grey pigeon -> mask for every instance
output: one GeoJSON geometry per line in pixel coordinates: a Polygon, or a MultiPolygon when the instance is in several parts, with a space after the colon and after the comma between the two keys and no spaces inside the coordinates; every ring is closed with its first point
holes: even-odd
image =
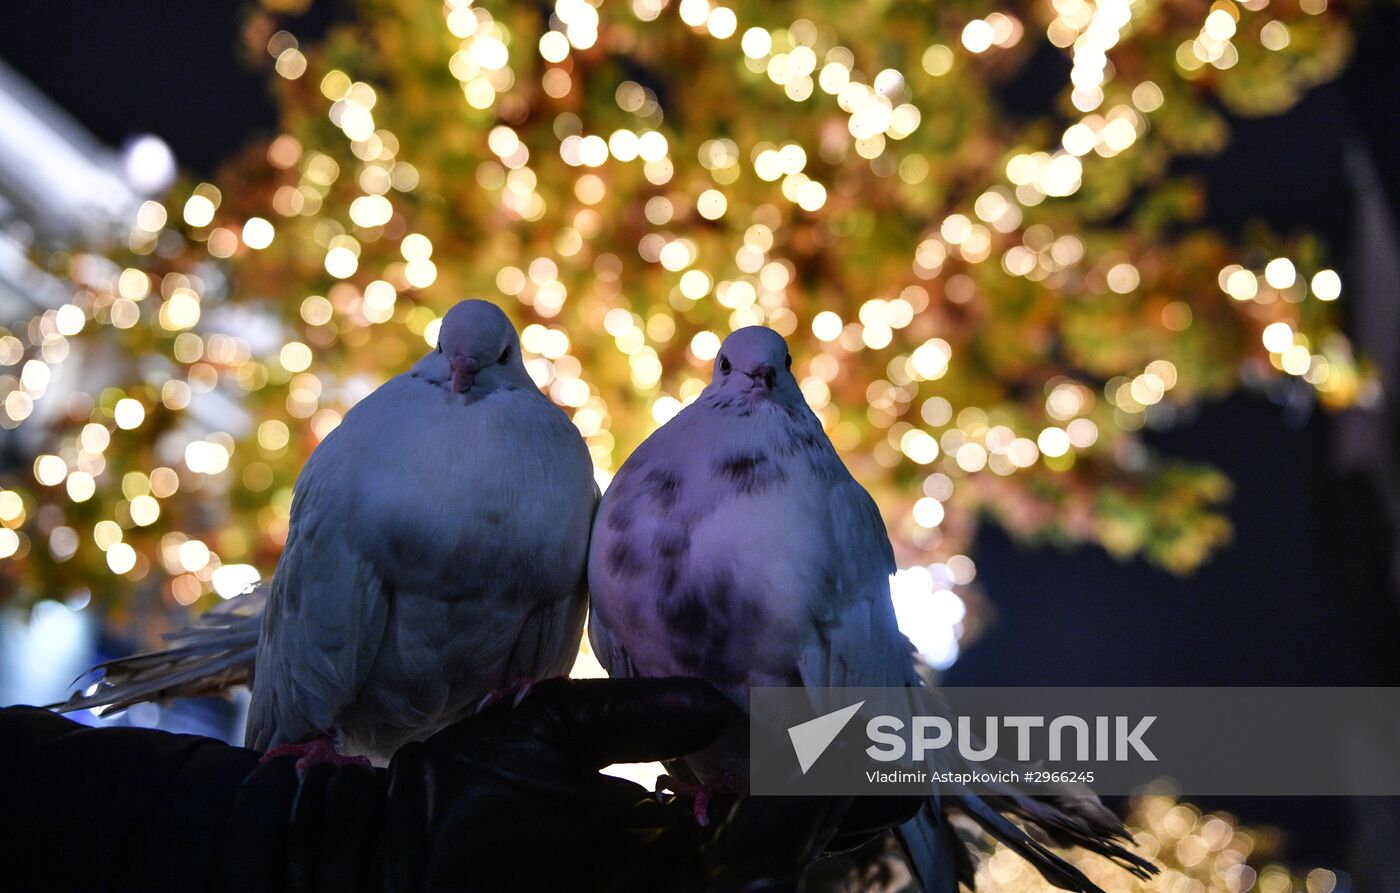
{"type": "Polygon", "coordinates": [[[261,751],[333,735],[341,751],[383,762],[403,743],[425,737],[467,713],[494,691],[568,671],[575,657],[586,610],[586,549],[598,493],[587,448],[567,416],[541,393],[523,366],[518,336],[502,310],[485,301],[465,301],[452,308],[443,320],[436,349],[358,403],[310,456],[295,487],[289,535],[271,584],[236,598],[176,637],[174,648],[107,666],[107,687],[64,706],[122,705],[146,698],[205,692],[251,678],[252,696],[246,744],[261,751]]]}
{"type": "MultiPolygon", "coordinates": [[[[912,647],[897,627],[888,583],[897,566],[877,505],[848,472],[798,388],[786,344],[775,331],[753,326],[731,333],[716,356],[711,382],[697,399],[648,438],[623,465],[604,495],[594,527],[588,572],[593,607],[589,635],[598,658],[613,676],[692,676],[707,679],[744,707],[750,686],[918,686],[912,647]]],[[[1003,812],[1040,825],[1057,841],[1084,845],[1141,874],[1152,867],[1113,842],[1124,837],[1120,824],[1093,798],[1063,798],[1054,802],[1009,796],[1001,798],[962,797],[957,807],[1033,861],[1048,879],[1067,890],[1097,890],[1084,875],[1005,818],[1003,812]]],[[[960,878],[970,884],[970,861],[944,817],[951,798],[930,801],[900,834],[926,890],[955,890],[960,878]]],[[[686,773],[706,784],[747,777],[747,742],[733,735],[683,762],[686,773]]]]}

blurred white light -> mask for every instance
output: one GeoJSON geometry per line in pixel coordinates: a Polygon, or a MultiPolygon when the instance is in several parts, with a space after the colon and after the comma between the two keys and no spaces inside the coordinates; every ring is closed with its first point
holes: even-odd
{"type": "Polygon", "coordinates": [[[1048,427],[1041,431],[1037,438],[1037,446],[1042,454],[1052,458],[1057,458],[1066,454],[1070,450],[1071,442],[1067,432],[1059,427],[1048,427]]]}
{"type": "Polygon", "coordinates": [[[737,26],[736,14],[730,9],[723,7],[718,7],[710,12],[706,26],[712,35],[719,39],[726,39],[734,34],[737,26]]]}
{"type": "Polygon", "coordinates": [[[745,55],[750,58],[757,59],[765,57],[769,54],[772,45],[771,36],[767,31],[761,28],[754,27],[747,30],[741,39],[741,48],[745,55]]]}
{"type": "Polygon", "coordinates": [[[1265,280],[1272,287],[1276,289],[1285,289],[1291,287],[1296,280],[1296,270],[1290,259],[1281,257],[1271,260],[1265,267],[1265,280]]]}
{"type": "Polygon", "coordinates": [[[1312,279],[1312,289],[1315,295],[1319,300],[1326,301],[1336,300],[1341,295],[1341,281],[1339,275],[1331,269],[1324,269],[1315,274],[1312,279]]]}
{"type": "Polygon", "coordinates": [[[841,318],[835,313],[831,311],[821,311],[814,318],[812,323],[813,333],[821,341],[833,341],[840,336],[843,326],[841,318]]]}
{"type": "Polygon", "coordinates": [[[211,582],[214,590],[222,599],[229,599],[241,594],[254,585],[261,579],[261,575],[257,569],[251,565],[245,564],[230,564],[221,566],[211,575],[211,582]]]}
{"type": "Polygon", "coordinates": [[[125,543],[115,543],[106,550],[106,561],[113,573],[124,574],[132,570],[136,564],[136,554],[134,548],[125,543]]]}
{"type": "Polygon", "coordinates": [[[599,773],[630,781],[643,787],[648,790],[654,790],[657,781],[665,772],[665,768],[659,763],[628,763],[624,764],[612,764],[601,769],[599,773]]]}
{"type": "Polygon", "coordinates": [[[6,612],[0,619],[0,703],[40,704],[65,697],[74,679],[91,664],[91,646],[95,631],[92,618],[57,601],[48,599],[37,602],[26,618],[22,612],[6,612]]]}
{"type": "Polygon", "coordinates": [[[928,568],[918,566],[899,570],[891,578],[891,596],[900,630],[911,642],[922,658],[937,669],[945,669],[955,661],[959,652],[957,627],[965,616],[966,606],[960,597],[947,588],[935,588],[935,580],[928,568]]]}
{"type": "Polygon", "coordinates": [[[154,135],[141,135],[127,144],[123,157],[123,168],[128,182],[135,191],[143,195],[154,195],[162,193],[173,184],[177,171],[174,156],[164,141],[154,135]]]}
{"type": "Polygon", "coordinates": [[[251,217],[245,223],[243,229],[243,241],[249,248],[260,250],[270,246],[274,237],[274,229],[271,223],[262,217],[251,217]]]}
{"type": "Polygon", "coordinates": [[[612,481],[613,475],[609,472],[603,469],[594,467],[594,477],[599,489],[600,494],[605,492],[612,481]]]}
{"type": "Polygon", "coordinates": [[[117,426],[124,430],[130,430],[140,426],[146,416],[143,404],[132,398],[121,398],[114,407],[114,419],[117,426]]]}
{"type": "Polygon", "coordinates": [[[975,54],[984,52],[993,45],[995,38],[995,31],[989,23],[981,19],[977,19],[968,23],[963,30],[961,39],[964,46],[971,52],[975,54]]]}

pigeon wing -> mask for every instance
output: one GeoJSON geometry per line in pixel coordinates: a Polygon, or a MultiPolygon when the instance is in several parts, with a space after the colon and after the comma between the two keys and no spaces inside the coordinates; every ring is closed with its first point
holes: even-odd
{"type": "Polygon", "coordinates": [[[611,678],[631,678],[638,675],[634,666],[625,649],[617,639],[609,633],[606,624],[597,613],[592,612],[588,621],[588,639],[594,655],[611,678]]]}
{"type": "Polygon", "coordinates": [[[804,687],[872,687],[917,685],[912,646],[898,629],[888,583],[896,568],[893,551],[875,501],[855,480],[847,476],[833,486],[828,495],[826,518],[813,517],[806,521],[816,528],[810,532],[827,546],[820,553],[825,564],[823,577],[828,591],[815,594],[811,600],[812,639],[803,651],[798,671],[804,687]]]}
{"type": "Polygon", "coordinates": [[[351,703],[369,671],[383,639],[393,588],[356,541],[356,534],[375,529],[382,519],[364,518],[356,500],[346,498],[346,471],[357,458],[351,433],[343,430],[355,421],[350,413],[341,429],[332,432],[309,459],[297,483],[288,539],[274,577],[259,644],[246,744],[261,751],[281,744],[300,742],[330,731],[340,711],[351,703]]]}
{"type": "MultiPolygon", "coordinates": [[[[913,687],[921,684],[914,668],[914,648],[898,627],[888,584],[896,567],[892,548],[874,500],[853,478],[832,489],[829,502],[829,574],[834,590],[826,602],[834,607],[830,614],[814,616],[815,646],[805,649],[799,672],[805,687],[913,687]]],[[[960,867],[968,862],[964,849],[942,814],[941,800],[936,794],[927,800],[916,816],[895,832],[925,893],[957,893],[960,867]]]]}
{"type": "MultiPolygon", "coordinates": [[[[611,678],[632,678],[639,674],[619,639],[611,634],[595,604],[590,606],[587,624],[587,634],[590,647],[595,657],[611,678]]],[[[604,516],[607,503],[602,492],[598,489],[596,496],[592,541],[595,549],[599,538],[596,528],[605,522],[604,516]]],[[[614,493],[613,498],[626,500],[625,496],[614,493]]],[[[621,477],[629,471],[624,467],[617,477],[621,477]]],[[[590,563],[596,559],[596,555],[590,554],[590,563]]]]}

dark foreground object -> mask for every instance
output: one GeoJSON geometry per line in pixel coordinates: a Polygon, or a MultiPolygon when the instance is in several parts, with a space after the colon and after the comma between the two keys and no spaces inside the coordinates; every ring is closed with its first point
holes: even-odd
{"type": "MultiPolygon", "coordinates": [[[[714,828],[698,828],[686,804],[659,803],[637,784],[597,773],[606,764],[671,759],[703,747],[739,716],[729,703],[702,681],[661,679],[562,681],[541,682],[516,708],[503,702],[398,752],[387,770],[318,764],[298,780],[291,756],[260,763],[260,754],[211,739],[131,728],[91,729],[36,707],[0,709],[0,771],[5,775],[0,803],[0,889],[22,891],[322,891],[669,890],[792,890],[803,868],[837,837],[848,803],[814,800],[740,800],[714,828]]],[[[908,817],[897,810],[890,817],[857,822],[871,833],[908,817]]]]}

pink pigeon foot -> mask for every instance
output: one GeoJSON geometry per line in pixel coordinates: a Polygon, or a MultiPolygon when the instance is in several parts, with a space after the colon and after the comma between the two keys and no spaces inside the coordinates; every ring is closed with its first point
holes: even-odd
{"type": "Polygon", "coordinates": [[[727,772],[724,777],[714,783],[693,784],[665,774],[657,778],[654,793],[659,796],[665,791],[670,791],[679,799],[691,798],[694,818],[699,827],[708,827],[710,823],[709,806],[716,793],[734,795],[741,792],[741,785],[727,772]]]}
{"type": "Polygon", "coordinates": [[[368,759],[362,756],[340,755],[331,736],[322,735],[308,742],[280,745],[266,752],[263,756],[261,762],[284,756],[294,756],[298,757],[295,766],[299,778],[308,770],[315,765],[326,764],[336,767],[351,765],[360,765],[370,769],[372,765],[368,759]]]}
{"type": "Polygon", "coordinates": [[[523,699],[528,695],[534,684],[534,680],[527,678],[521,678],[504,687],[490,690],[482,697],[473,710],[473,714],[479,713],[492,705],[510,699],[512,707],[518,706],[523,699]]]}

